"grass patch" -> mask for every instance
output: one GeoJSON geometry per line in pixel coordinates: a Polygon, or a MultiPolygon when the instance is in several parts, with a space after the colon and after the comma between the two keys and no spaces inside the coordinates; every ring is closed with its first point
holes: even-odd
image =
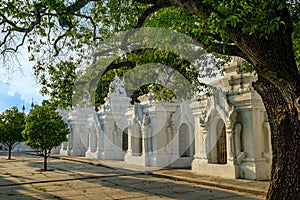
{"type": "Polygon", "coordinates": [[[31,186],[36,190],[44,192],[47,192],[46,188],[45,188],[41,186],[31,186]]]}

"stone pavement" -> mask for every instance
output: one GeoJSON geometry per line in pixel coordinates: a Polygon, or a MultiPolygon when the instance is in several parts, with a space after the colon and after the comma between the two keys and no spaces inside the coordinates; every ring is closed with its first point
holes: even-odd
{"type": "MultiPolygon", "coordinates": [[[[43,165],[43,158],[29,154],[19,153],[13,153],[13,160],[7,160],[6,152],[0,152],[0,199],[8,200],[31,199],[112,199],[178,199],[182,200],[189,199],[227,199],[240,200],[261,199],[265,196],[255,194],[254,192],[250,193],[246,191],[239,192],[234,190],[227,190],[204,186],[197,183],[196,181],[199,177],[187,170],[159,170],[151,168],[144,168],[137,166],[132,166],[120,161],[107,161],[89,160],[78,157],[63,157],[49,158],[48,164],[49,168],[54,170],[45,172],[40,170],[43,165]]],[[[248,187],[254,187],[249,182],[245,182],[241,180],[248,187]]],[[[221,181],[216,178],[215,181],[221,181]]]]}
{"type": "Polygon", "coordinates": [[[268,189],[269,185],[269,181],[258,181],[239,179],[228,179],[215,176],[210,176],[194,173],[189,169],[163,169],[152,167],[146,167],[127,164],[127,163],[123,161],[101,160],[89,159],[82,157],[74,157],[58,156],[58,155],[54,157],[62,159],[91,164],[94,165],[98,165],[108,167],[114,169],[125,169],[142,172],[158,177],[166,178],[194,183],[206,186],[214,187],[231,190],[253,194],[257,195],[266,196],[268,189]]]}

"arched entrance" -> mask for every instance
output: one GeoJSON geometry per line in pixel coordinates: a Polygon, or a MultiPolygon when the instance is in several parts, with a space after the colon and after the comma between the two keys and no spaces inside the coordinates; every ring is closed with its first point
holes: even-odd
{"type": "Polygon", "coordinates": [[[217,124],[217,129],[216,127],[217,133],[217,145],[216,143],[217,149],[217,164],[226,164],[227,162],[227,153],[226,136],[226,129],[224,121],[220,119],[217,124]]]}
{"type": "Polygon", "coordinates": [[[122,151],[127,152],[128,148],[128,128],[124,129],[124,130],[122,134],[122,151]]]}
{"type": "Polygon", "coordinates": [[[182,157],[186,157],[191,156],[190,141],[190,136],[188,124],[184,123],[180,126],[179,131],[179,156],[182,157]]]}

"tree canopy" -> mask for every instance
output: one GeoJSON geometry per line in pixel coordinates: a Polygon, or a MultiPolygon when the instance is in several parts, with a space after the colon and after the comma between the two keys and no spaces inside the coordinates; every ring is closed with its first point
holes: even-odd
{"type": "Polygon", "coordinates": [[[8,155],[8,159],[11,159],[11,152],[14,148],[17,143],[20,142],[24,141],[24,139],[22,135],[22,131],[23,131],[25,127],[25,123],[24,118],[25,120],[25,115],[23,112],[19,112],[17,107],[13,107],[10,109],[8,109],[0,115],[0,141],[5,144],[8,148],[9,153],[8,155]]]}
{"type": "Polygon", "coordinates": [[[25,140],[25,144],[31,148],[37,150],[38,154],[44,157],[44,170],[47,171],[47,159],[51,152],[52,148],[59,146],[62,142],[67,141],[67,134],[69,134],[69,130],[67,124],[63,120],[61,116],[56,112],[52,106],[46,105],[41,106],[36,106],[30,111],[29,115],[25,118],[26,125],[24,130],[22,133],[25,140]]]}
{"type": "MultiPolygon", "coordinates": [[[[49,94],[56,101],[65,104],[61,99],[68,97],[66,102],[70,101],[70,95],[60,95],[65,92],[59,85],[65,85],[67,89],[74,84],[74,68],[78,67],[83,60],[95,50],[101,42],[116,33],[144,26],[161,27],[172,29],[185,34],[198,41],[208,52],[212,52],[216,55],[237,56],[244,58],[246,63],[243,70],[254,70],[258,71],[266,67],[259,67],[264,64],[257,61],[252,51],[242,51],[250,46],[244,41],[260,41],[261,46],[267,46],[263,40],[271,41],[278,29],[285,27],[285,33],[292,36],[294,42],[289,44],[294,46],[294,55],[289,56],[299,61],[300,48],[299,41],[299,4],[295,1],[275,1],[271,2],[249,1],[203,1],[199,2],[193,1],[148,1],[140,0],[132,1],[114,0],[106,1],[102,0],[92,1],[87,0],[67,1],[60,0],[50,1],[21,1],[11,0],[1,2],[1,12],[3,37],[0,46],[2,54],[5,58],[13,55],[22,45],[26,45],[30,58],[37,61],[35,67],[35,72],[43,86],[42,93],[49,94]],[[62,69],[60,73],[56,73],[54,69],[62,69]]],[[[267,75],[277,84],[285,84],[271,73],[267,75]]],[[[280,70],[275,63],[270,61],[276,73],[280,75],[280,70]]],[[[122,65],[115,65],[115,67],[122,67],[122,65]]],[[[287,70],[285,74],[291,74],[287,70]]],[[[69,88],[66,93],[70,94],[69,88]]],[[[267,73],[268,69],[262,72],[267,73]]]]}

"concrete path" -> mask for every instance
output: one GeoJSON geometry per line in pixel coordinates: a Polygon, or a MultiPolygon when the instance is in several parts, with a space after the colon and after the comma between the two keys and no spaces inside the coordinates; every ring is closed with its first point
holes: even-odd
{"type": "Polygon", "coordinates": [[[61,159],[53,158],[49,158],[48,167],[54,170],[45,172],[40,170],[43,165],[43,159],[34,155],[19,153],[13,153],[13,160],[7,160],[6,153],[0,151],[0,198],[5,200],[10,199],[73,199],[95,199],[99,200],[106,199],[177,199],[181,200],[192,199],[227,199],[231,200],[254,199],[260,199],[264,196],[240,192],[214,188],[200,185],[191,181],[178,181],[168,178],[157,177],[162,175],[158,173],[169,175],[176,174],[176,176],[188,178],[190,176],[185,176],[186,171],[160,170],[156,171],[150,168],[143,170],[137,166],[130,166],[125,163],[112,161],[108,161],[104,164],[99,161],[73,157],[62,157],[61,159]]]}
{"type": "Polygon", "coordinates": [[[231,190],[253,194],[257,195],[266,196],[268,189],[269,185],[269,181],[256,181],[240,179],[229,179],[218,177],[203,175],[194,173],[189,169],[164,169],[152,167],[146,167],[134,165],[130,165],[123,161],[101,160],[89,159],[82,157],[69,157],[57,155],[53,157],[60,158],[60,159],[73,161],[90,164],[92,165],[108,167],[112,169],[124,170],[128,170],[142,172],[145,174],[150,174],[157,177],[166,178],[194,183],[206,186],[214,187],[231,190]]]}

